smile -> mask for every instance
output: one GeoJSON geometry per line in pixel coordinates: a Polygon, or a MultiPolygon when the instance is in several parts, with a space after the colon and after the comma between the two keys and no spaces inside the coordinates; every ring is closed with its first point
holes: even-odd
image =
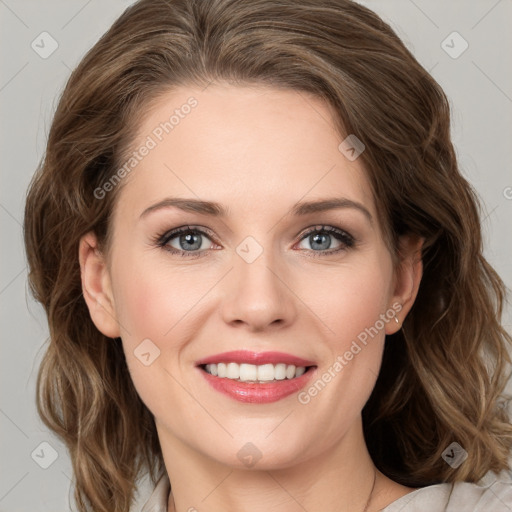
{"type": "Polygon", "coordinates": [[[267,352],[259,353],[241,350],[216,355],[198,361],[195,365],[211,388],[235,400],[246,403],[259,404],[275,402],[297,392],[306,385],[316,372],[317,366],[311,361],[293,355],[277,352],[267,352]]]}

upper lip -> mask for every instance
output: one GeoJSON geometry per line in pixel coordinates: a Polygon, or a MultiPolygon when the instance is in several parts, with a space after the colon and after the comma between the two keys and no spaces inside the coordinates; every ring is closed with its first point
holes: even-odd
{"type": "Polygon", "coordinates": [[[281,352],[272,351],[260,352],[259,353],[246,350],[237,350],[217,354],[206,357],[196,362],[197,366],[208,364],[225,363],[233,362],[240,364],[244,363],[256,365],[269,364],[277,364],[281,363],[289,365],[294,365],[298,367],[303,366],[315,366],[315,363],[293,355],[281,352]]]}

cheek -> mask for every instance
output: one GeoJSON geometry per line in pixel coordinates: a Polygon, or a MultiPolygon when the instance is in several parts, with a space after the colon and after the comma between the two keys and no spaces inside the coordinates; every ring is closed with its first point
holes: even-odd
{"type": "Polygon", "coordinates": [[[360,258],[356,264],[344,266],[324,281],[323,294],[315,293],[319,315],[330,330],[326,338],[327,353],[317,381],[299,395],[300,404],[309,404],[316,409],[318,416],[328,416],[335,421],[330,422],[331,428],[325,431],[326,440],[339,437],[339,425],[347,425],[354,421],[370,395],[379,372],[384,344],[386,323],[381,319],[390,308],[389,302],[393,272],[388,253],[377,253],[366,259],[360,258]],[[333,404],[343,405],[333,408],[333,404]]]}
{"type": "Polygon", "coordinates": [[[151,264],[142,257],[135,262],[135,258],[116,268],[116,281],[118,285],[115,296],[116,302],[116,312],[125,332],[125,336],[134,343],[141,339],[147,338],[154,339],[156,343],[168,338],[172,330],[186,315],[197,301],[201,294],[200,286],[192,275],[186,275],[155,264],[151,264]]]}
{"type": "Polygon", "coordinates": [[[115,296],[118,319],[122,327],[122,342],[128,368],[134,385],[141,399],[152,412],[160,412],[162,390],[167,390],[166,398],[173,397],[175,407],[186,407],[180,400],[181,395],[179,385],[170,375],[169,371],[174,375],[179,363],[185,342],[181,342],[177,333],[182,325],[181,321],[190,308],[189,303],[192,299],[193,291],[188,290],[189,299],[176,291],[176,287],[180,285],[161,269],[144,264],[143,260],[125,262],[116,269],[117,287],[115,296]]]}
{"type": "MultiPolygon", "coordinates": [[[[330,336],[336,340],[335,344],[341,348],[367,329],[375,325],[381,316],[389,307],[389,299],[391,295],[392,268],[389,260],[383,254],[380,258],[376,256],[363,264],[353,265],[344,267],[324,281],[323,294],[315,293],[318,310],[322,312],[321,317],[325,319],[325,323],[335,334],[331,332],[330,336]]],[[[379,321],[378,328],[382,327],[379,321]]]]}
{"type": "Polygon", "coordinates": [[[169,314],[173,309],[173,293],[165,293],[165,288],[161,283],[150,280],[146,278],[130,279],[123,282],[122,289],[118,296],[120,300],[116,300],[116,310],[119,320],[125,331],[125,337],[132,343],[140,342],[139,338],[159,339],[172,325],[172,319],[169,314]]]}

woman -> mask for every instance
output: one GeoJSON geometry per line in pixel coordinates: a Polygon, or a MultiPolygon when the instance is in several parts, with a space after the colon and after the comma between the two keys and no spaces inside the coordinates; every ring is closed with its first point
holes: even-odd
{"type": "Polygon", "coordinates": [[[50,342],[38,376],[37,408],[44,422],[68,445],[76,479],[75,497],[80,511],[132,511],[137,478],[147,470],[155,487],[143,511],[365,511],[512,510],[512,487],[508,476],[512,431],[502,394],[506,383],[511,339],[500,324],[505,287],[483,256],[478,203],[472,188],[460,174],[451,140],[449,104],[442,90],[405,47],[390,27],[371,11],[349,0],[171,0],[141,0],[125,11],[74,71],[59,102],[49,136],[46,154],[31,185],[26,203],[25,234],[32,290],[49,315],[50,342]],[[491,487],[477,484],[488,472],[496,474],[491,487]]]}

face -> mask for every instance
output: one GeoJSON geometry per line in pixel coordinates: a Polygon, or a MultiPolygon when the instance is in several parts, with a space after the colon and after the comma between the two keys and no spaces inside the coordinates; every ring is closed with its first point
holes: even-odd
{"type": "Polygon", "coordinates": [[[360,159],[350,160],[338,148],[343,139],[336,131],[329,106],[313,95],[264,87],[239,87],[212,84],[205,90],[185,88],[170,92],[159,100],[138,127],[138,140],[133,149],[140,157],[124,179],[113,217],[113,240],[101,277],[87,281],[86,257],[82,257],[83,283],[104,299],[103,307],[90,310],[97,327],[109,336],[121,336],[129,370],[138,393],[155,418],[161,442],[173,447],[186,446],[199,456],[238,468],[246,464],[245,454],[260,458],[258,468],[288,467],[335,448],[340,439],[354,431],[379,372],[385,334],[398,330],[394,315],[403,320],[412,288],[393,271],[392,259],[379,226],[379,215],[360,159]],[[304,204],[336,199],[338,207],[325,209],[304,204]],[[273,379],[261,384],[235,381],[241,368],[243,380],[273,379]],[[171,128],[164,124],[177,109],[171,128]],[[222,215],[211,206],[201,202],[216,203],[222,215]]]}

